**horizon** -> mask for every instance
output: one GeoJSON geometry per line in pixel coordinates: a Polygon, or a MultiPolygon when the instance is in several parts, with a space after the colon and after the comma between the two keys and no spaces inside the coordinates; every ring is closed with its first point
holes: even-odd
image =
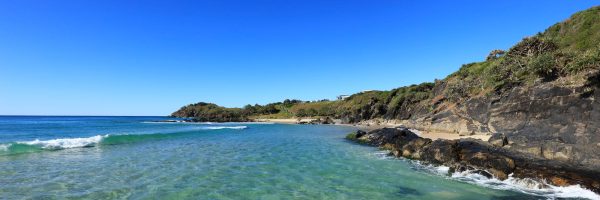
{"type": "Polygon", "coordinates": [[[310,100],[333,99],[338,95],[352,94],[365,90],[384,90],[441,79],[460,68],[462,64],[484,60],[488,53],[495,49],[507,49],[525,37],[536,34],[578,12],[594,6],[594,2],[530,1],[447,3],[388,1],[376,5],[365,1],[320,2],[316,1],[290,2],[264,1],[256,4],[242,1],[180,2],[173,4],[158,1],[142,4],[114,2],[79,2],[65,1],[53,2],[19,1],[0,3],[0,71],[4,76],[0,81],[0,116],[140,116],[157,117],[166,116],[183,106],[201,101],[214,103],[226,107],[241,107],[247,104],[263,104],[291,99],[310,100]]]}

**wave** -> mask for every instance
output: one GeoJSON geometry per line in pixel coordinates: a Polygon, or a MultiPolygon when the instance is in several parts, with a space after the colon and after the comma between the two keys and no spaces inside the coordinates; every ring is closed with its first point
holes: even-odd
{"type": "Polygon", "coordinates": [[[387,150],[380,150],[373,153],[371,154],[377,159],[382,160],[395,159],[395,157],[391,155],[391,151],[387,150]]]}
{"type": "Polygon", "coordinates": [[[84,138],[67,138],[47,140],[38,140],[38,139],[31,141],[14,142],[6,144],[0,144],[0,155],[7,155],[27,153],[38,152],[46,150],[57,150],[73,148],[92,147],[96,145],[109,136],[107,135],[97,135],[92,137],[84,138]]]}
{"type": "Polygon", "coordinates": [[[471,171],[464,171],[462,172],[456,172],[451,175],[452,178],[467,182],[474,183],[474,184],[501,190],[512,190],[532,195],[541,196],[554,199],[555,198],[580,198],[593,199],[597,200],[600,199],[600,195],[581,187],[580,185],[562,186],[555,186],[542,181],[539,181],[528,178],[516,178],[512,177],[512,173],[506,180],[501,180],[494,178],[489,178],[471,171]]]}
{"type": "MultiPolygon", "coordinates": [[[[30,153],[44,151],[50,151],[77,148],[83,148],[107,145],[112,145],[132,143],[143,141],[154,140],[176,137],[189,134],[194,132],[186,131],[188,132],[165,133],[143,134],[98,135],[90,137],[80,138],[65,138],[46,140],[23,141],[0,144],[0,155],[10,155],[26,153],[30,153]]],[[[200,127],[200,129],[205,130],[236,129],[234,130],[246,129],[246,126],[215,126],[211,127],[200,127]]]]}
{"type": "Polygon", "coordinates": [[[563,198],[582,198],[587,199],[600,200],[600,196],[592,191],[584,188],[579,185],[564,186],[555,186],[542,181],[538,181],[530,178],[516,178],[511,175],[506,180],[500,180],[496,178],[489,178],[479,173],[475,170],[469,170],[461,172],[455,172],[449,175],[449,167],[443,165],[439,166],[428,165],[422,164],[420,161],[408,160],[418,170],[422,170],[449,178],[455,180],[494,189],[503,190],[514,191],[530,195],[538,196],[550,199],[563,198]]]}
{"type": "Polygon", "coordinates": [[[89,147],[93,146],[99,142],[104,138],[108,137],[108,135],[101,136],[100,134],[95,136],[86,138],[73,138],[55,139],[42,141],[37,139],[33,141],[21,142],[17,142],[17,144],[20,144],[34,146],[38,146],[44,149],[48,149],[53,150],[73,148],[84,147],[89,147]]]}

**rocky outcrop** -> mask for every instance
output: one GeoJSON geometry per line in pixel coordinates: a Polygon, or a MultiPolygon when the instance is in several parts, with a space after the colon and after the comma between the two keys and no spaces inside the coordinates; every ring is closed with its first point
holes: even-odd
{"type": "Polygon", "coordinates": [[[360,131],[353,133],[349,139],[363,143],[389,149],[394,156],[420,160],[427,163],[450,166],[451,171],[462,171],[469,170],[490,177],[494,177],[503,180],[511,176],[518,178],[531,178],[554,185],[563,186],[578,184],[600,194],[600,170],[586,168],[572,163],[538,157],[525,153],[502,147],[505,143],[506,139],[503,134],[494,135],[489,142],[473,139],[446,140],[440,139],[433,141],[419,136],[405,128],[383,128],[368,132],[360,131]]]}
{"type": "MultiPolygon", "coordinates": [[[[600,101],[600,94],[597,82],[600,78],[600,72],[590,72],[588,80],[578,80],[572,79],[543,83],[530,87],[516,87],[500,94],[473,97],[459,103],[450,105],[436,104],[428,111],[423,111],[420,104],[415,104],[413,108],[404,107],[402,113],[414,111],[404,118],[396,116],[383,117],[378,119],[363,119],[361,123],[372,124],[401,123],[415,129],[433,132],[442,132],[455,133],[461,135],[471,135],[478,134],[493,135],[493,145],[531,155],[537,158],[571,162],[585,166],[591,169],[600,168],[600,101]]],[[[434,95],[441,95],[445,84],[435,84],[437,88],[433,88],[434,95]]]]}
{"type": "Polygon", "coordinates": [[[312,119],[308,121],[304,121],[299,119],[297,123],[295,124],[311,124],[315,125],[322,124],[336,124],[336,121],[333,119],[329,117],[320,117],[322,118],[312,119]]]}

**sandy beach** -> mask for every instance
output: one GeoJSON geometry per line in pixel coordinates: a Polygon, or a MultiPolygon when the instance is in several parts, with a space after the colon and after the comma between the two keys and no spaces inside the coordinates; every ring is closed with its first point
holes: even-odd
{"type": "MultiPolygon", "coordinates": [[[[423,130],[411,129],[421,137],[428,138],[433,140],[438,139],[446,139],[450,140],[464,138],[471,138],[480,139],[486,141],[489,139],[490,135],[466,135],[462,136],[456,133],[432,132],[423,130]]],[[[284,118],[282,119],[255,119],[255,121],[260,122],[266,122],[286,124],[296,124],[299,122],[309,122],[316,119],[312,118],[284,118]]],[[[390,124],[374,125],[352,124],[333,124],[336,125],[347,126],[351,126],[366,130],[371,130],[383,128],[390,128],[400,126],[403,124],[390,124]]]]}

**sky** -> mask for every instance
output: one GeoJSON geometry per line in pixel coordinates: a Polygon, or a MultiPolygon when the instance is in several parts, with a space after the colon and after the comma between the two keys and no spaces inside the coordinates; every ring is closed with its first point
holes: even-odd
{"type": "Polygon", "coordinates": [[[551,25],[564,20],[574,13],[596,5],[600,5],[600,1],[584,0],[508,0],[504,1],[456,0],[452,1],[410,0],[379,1],[277,0],[143,1],[109,0],[0,0],[0,115],[148,115],[159,116],[168,115],[182,106],[201,101],[232,107],[281,101],[288,98],[307,100],[334,99],[337,95],[354,93],[364,90],[386,90],[446,77],[465,63],[480,61],[493,49],[507,49],[525,37],[542,31],[551,25]]]}

